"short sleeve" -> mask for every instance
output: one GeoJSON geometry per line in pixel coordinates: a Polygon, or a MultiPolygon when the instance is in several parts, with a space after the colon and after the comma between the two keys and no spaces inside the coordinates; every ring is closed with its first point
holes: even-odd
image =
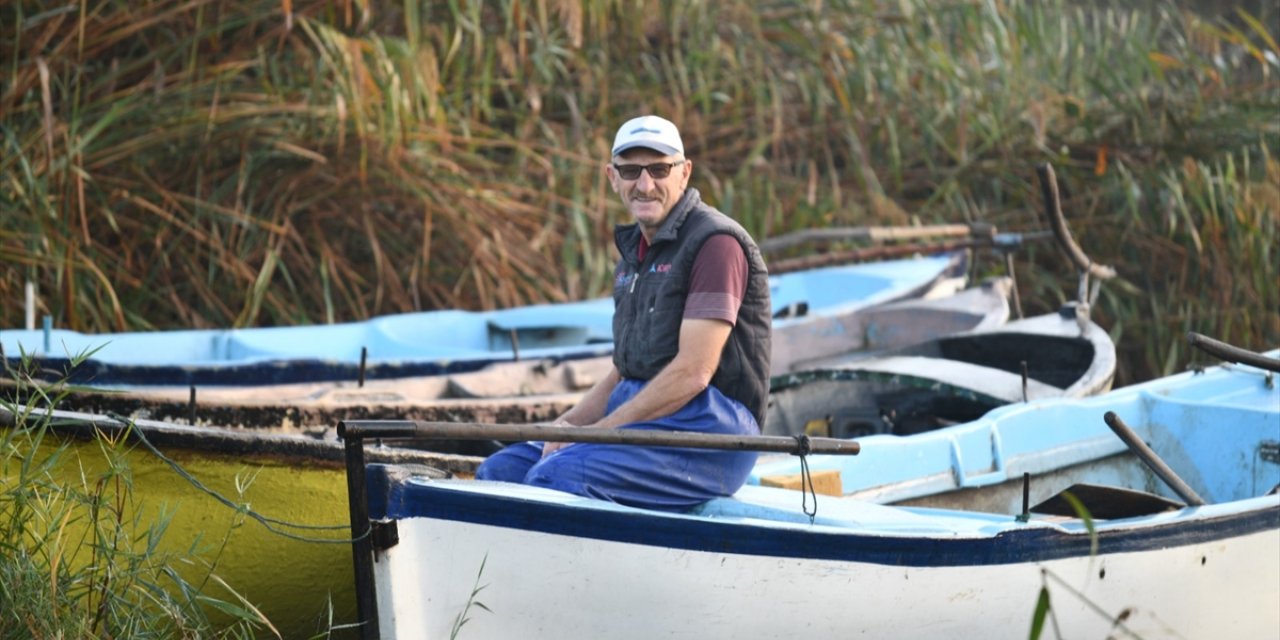
{"type": "Polygon", "coordinates": [[[716,234],[706,241],[695,258],[690,277],[690,284],[683,317],[693,319],[717,319],[736,324],[737,315],[746,291],[748,265],[742,245],[732,235],[716,234]]]}

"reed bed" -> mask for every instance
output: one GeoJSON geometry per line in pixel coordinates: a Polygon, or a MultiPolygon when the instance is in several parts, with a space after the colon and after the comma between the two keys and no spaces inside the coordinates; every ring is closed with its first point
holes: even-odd
{"type": "MultiPolygon", "coordinates": [[[[1016,232],[1044,228],[1033,166],[1052,161],[1065,189],[1068,220],[1088,253],[1122,274],[1104,288],[1094,316],[1119,340],[1122,385],[1182,368],[1195,359],[1177,344],[1189,329],[1257,350],[1280,345],[1280,293],[1275,285],[1280,207],[1280,55],[1274,6],[1204,17],[1187,3],[1151,2],[1142,8],[968,0],[693,2],[598,0],[504,0],[441,3],[295,0],[84,0],[59,4],[17,0],[0,8],[0,252],[0,327],[20,326],[23,283],[33,280],[55,325],[89,331],[334,322],[435,307],[488,308],[605,294],[612,264],[611,226],[626,219],[601,170],[614,129],[627,116],[654,110],[680,122],[703,195],[763,238],[802,228],[839,225],[986,222],[1016,232]]],[[[1053,248],[1041,244],[1017,255],[1022,300],[1032,314],[1074,297],[1076,276],[1053,248]]]]}

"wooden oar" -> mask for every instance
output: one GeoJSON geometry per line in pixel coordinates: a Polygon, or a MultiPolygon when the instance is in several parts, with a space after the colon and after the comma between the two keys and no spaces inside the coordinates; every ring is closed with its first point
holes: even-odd
{"type": "Polygon", "coordinates": [[[960,239],[933,242],[881,245],[774,260],[766,260],[770,274],[777,275],[829,266],[851,264],[923,254],[927,255],[974,249],[994,249],[1009,256],[1013,250],[1028,242],[1054,237],[1052,231],[996,233],[995,226],[975,224],[971,225],[939,225],[931,227],[865,227],[841,229],[809,230],[772,238],[761,243],[761,251],[769,253],[807,241],[827,241],[861,239],[888,241],[965,236],[960,239]],[[968,233],[957,233],[963,229],[968,233]]]}
{"type": "Polygon", "coordinates": [[[767,239],[759,243],[761,251],[767,253],[773,252],[808,242],[827,242],[856,240],[871,241],[890,241],[913,240],[926,238],[978,236],[989,230],[985,227],[978,227],[965,224],[945,224],[941,225],[889,227],[885,226],[843,227],[802,230],[767,239]]]}
{"type": "Polygon", "coordinates": [[[1052,231],[1023,233],[1002,233],[990,238],[973,238],[932,243],[877,246],[767,261],[770,274],[777,275],[822,267],[858,263],[917,255],[928,255],[954,252],[959,250],[992,248],[1006,253],[1029,241],[1036,241],[1052,237],[1052,231]]]}
{"type": "Polygon", "coordinates": [[[1216,340],[1195,332],[1188,332],[1187,337],[1190,344],[1213,356],[1225,361],[1252,366],[1274,372],[1280,372],[1280,360],[1275,359],[1216,340]]]}
{"type": "Polygon", "coordinates": [[[345,440],[359,440],[367,438],[528,441],[586,443],[791,453],[797,455],[818,454],[857,455],[861,448],[856,441],[831,438],[776,436],[740,436],[694,432],[507,424],[457,423],[398,420],[343,420],[337,426],[338,436],[345,440]]]}
{"type": "Polygon", "coordinates": [[[1120,437],[1133,453],[1139,457],[1148,467],[1180,496],[1190,506],[1201,506],[1208,504],[1168,466],[1115,412],[1108,411],[1104,416],[1105,423],[1120,437]]]}

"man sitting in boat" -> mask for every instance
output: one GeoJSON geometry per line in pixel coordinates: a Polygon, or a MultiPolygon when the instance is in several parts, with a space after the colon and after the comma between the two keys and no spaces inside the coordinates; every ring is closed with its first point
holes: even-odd
{"type": "MultiPolygon", "coordinates": [[[[617,226],[614,239],[621,256],[616,266],[613,369],[554,424],[627,429],[691,431],[733,435],[756,435],[764,422],[769,382],[771,325],[768,274],[755,242],[740,225],[701,200],[698,190],[687,187],[693,168],[674,123],[650,114],[627,121],[616,133],[611,160],[604,168],[610,183],[636,222],[617,226]]],[[[755,452],[702,450],[583,443],[525,443],[516,443],[489,457],[477,471],[477,478],[525,483],[644,508],[682,510],[735,492],[744,483],[756,460],[755,452]]]]}

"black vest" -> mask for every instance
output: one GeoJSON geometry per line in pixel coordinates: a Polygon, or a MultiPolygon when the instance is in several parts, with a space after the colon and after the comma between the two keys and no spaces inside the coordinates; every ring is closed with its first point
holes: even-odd
{"type": "Polygon", "coordinates": [[[689,187],[664,221],[641,263],[636,257],[642,234],[637,223],[616,226],[615,239],[621,257],[615,272],[613,335],[615,344],[613,361],[621,376],[649,381],[675,357],[693,263],[703,243],[714,234],[729,234],[742,245],[749,267],[746,291],[738,316],[711,382],[721,393],[740,402],[755,415],[758,425],[763,426],[769,390],[771,310],[767,269],[757,246],[744,229],[736,222],[701,201],[698,191],[689,187]]]}

